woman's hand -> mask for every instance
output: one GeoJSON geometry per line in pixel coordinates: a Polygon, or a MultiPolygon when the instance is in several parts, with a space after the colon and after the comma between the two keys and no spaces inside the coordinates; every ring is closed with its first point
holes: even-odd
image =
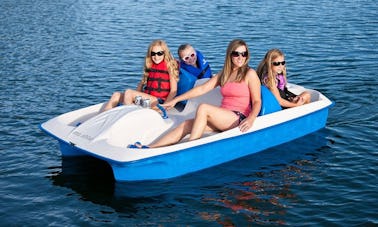
{"type": "Polygon", "coordinates": [[[255,119],[256,118],[252,118],[248,117],[249,118],[246,118],[240,122],[239,127],[239,128],[241,132],[245,132],[251,128],[255,119]]]}
{"type": "Polygon", "coordinates": [[[174,108],[174,107],[177,103],[176,99],[171,99],[173,100],[167,101],[163,104],[160,105],[163,106],[166,110],[170,110],[170,109],[174,108]]]}
{"type": "Polygon", "coordinates": [[[298,105],[297,106],[303,105],[305,102],[305,101],[302,96],[296,96],[293,100],[294,103],[298,105]]]}

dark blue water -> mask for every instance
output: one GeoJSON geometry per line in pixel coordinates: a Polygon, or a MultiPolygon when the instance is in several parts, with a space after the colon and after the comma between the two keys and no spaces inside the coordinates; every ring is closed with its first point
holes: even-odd
{"type": "Polygon", "coordinates": [[[224,226],[378,226],[378,220],[378,171],[377,130],[378,113],[376,105],[378,84],[376,73],[378,54],[378,7],[376,1],[327,1],[225,1],[168,1],[10,0],[1,0],[0,5],[0,153],[0,226],[94,226],[113,225],[136,226],[224,226]],[[116,90],[135,87],[141,76],[143,60],[148,44],[158,38],[165,39],[176,56],[177,46],[188,41],[205,54],[215,72],[221,69],[228,42],[236,37],[246,40],[252,53],[251,66],[255,67],[268,49],[278,47],[286,53],[290,81],[318,90],[337,103],[330,111],[326,128],[292,142],[216,167],[170,180],[153,182],[115,183],[110,168],[102,162],[88,158],[62,159],[56,140],[39,131],[38,124],[63,113],[104,101],[116,90]]]}

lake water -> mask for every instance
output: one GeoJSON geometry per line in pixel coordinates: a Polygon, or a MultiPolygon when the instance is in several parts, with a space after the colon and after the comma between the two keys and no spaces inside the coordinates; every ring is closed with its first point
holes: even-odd
{"type": "Polygon", "coordinates": [[[376,74],[378,63],[378,6],[375,0],[263,1],[161,1],[17,0],[1,0],[0,5],[0,153],[0,225],[5,226],[158,226],[378,226],[378,196],[377,105],[378,82],[376,74]],[[330,111],[326,128],[299,139],[226,164],[170,180],[132,183],[117,183],[113,181],[111,171],[104,163],[88,158],[62,159],[57,142],[38,129],[39,124],[60,114],[107,100],[113,91],[135,87],[141,76],[143,60],[149,42],[159,38],[166,40],[175,56],[178,45],[188,42],[204,53],[215,72],[221,69],[228,42],[235,38],[241,38],[248,42],[251,53],[250,65],[255,68],[268,49],[278,47],[286,53],[289,81],[318,90],[334,101],[335,105],[330,111]]]}

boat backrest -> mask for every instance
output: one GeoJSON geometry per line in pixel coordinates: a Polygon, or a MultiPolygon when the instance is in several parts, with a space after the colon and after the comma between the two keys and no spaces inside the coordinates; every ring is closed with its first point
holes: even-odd
{"type": "Polygon", "coordinates": [[[266,86],[262,85],[261,86],[261,98],[262,102],[261,109],[259,115],[260,116],[272,113],[277,111],[282,110],[282,108],[279,104],[277,100],[273,94],[266,86]]]}
{"type": "MultiPolygon", "coordinates": [[[[182,94],[193,88],[194,85],[197,79],[197,78],[187,71],[181,68],[180,67],[179,76],[179,81],[177,85],[177,96],[182,94]]],[[[181,102],[184,106],[187,102],[187,100],[185,100],[181,102]]]]}

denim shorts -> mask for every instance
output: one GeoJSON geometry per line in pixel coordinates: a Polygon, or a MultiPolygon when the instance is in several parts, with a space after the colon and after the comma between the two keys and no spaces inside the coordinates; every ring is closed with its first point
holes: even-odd
{"type": "Polygon", "coordinates": [[[164,102],[164,100],[160,98],[157,98],[158,104],[163,104],[164,102]]]}

